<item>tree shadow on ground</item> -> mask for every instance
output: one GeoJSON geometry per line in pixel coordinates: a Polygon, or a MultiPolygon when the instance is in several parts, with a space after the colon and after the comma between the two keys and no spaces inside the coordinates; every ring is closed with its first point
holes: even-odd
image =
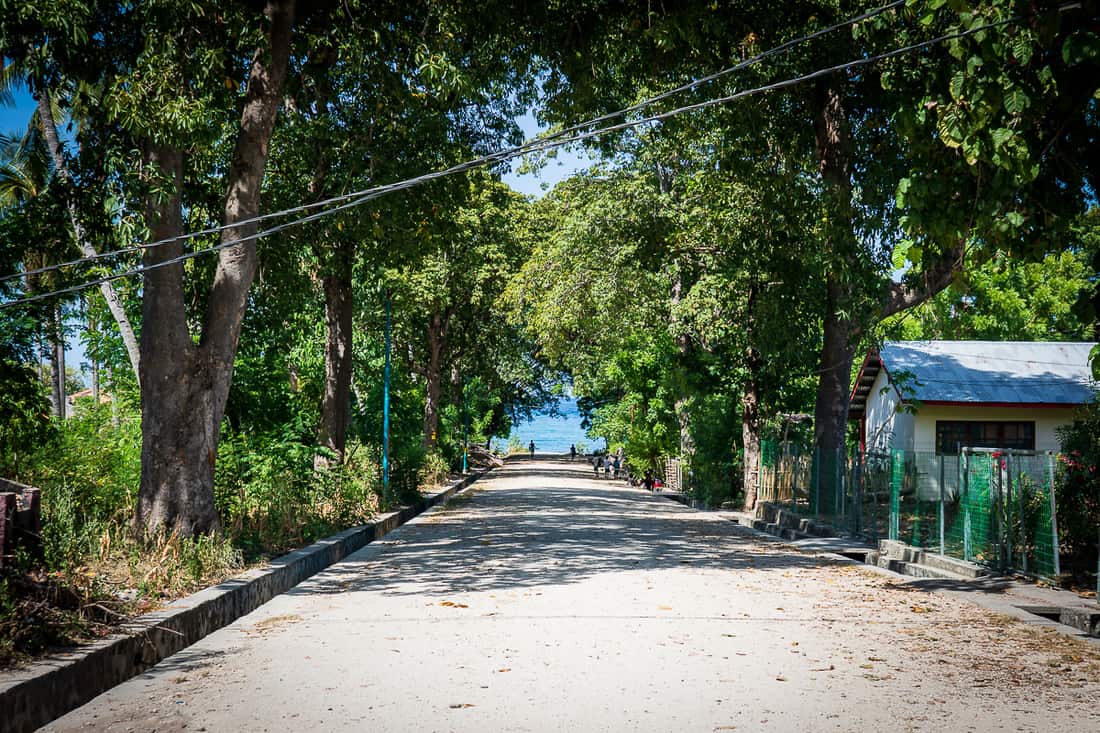
{"type": "Polygon", "coordinates": [[[369,546],[288,592],[292,595],[374,591],[398,595],[442,595],[461,592],[504,590],[546,585],[577,583],[601,574],[642,570],[664,570],[688,565],[695,568],[766,571],[821,567],[834,561],[760,542],[736,524],[707,513],[695,511],[617,481],[593,480],[589,474],[557,466],[539,466],[535,463],[521,466],[511,463],[431,515],[369,546]]]}

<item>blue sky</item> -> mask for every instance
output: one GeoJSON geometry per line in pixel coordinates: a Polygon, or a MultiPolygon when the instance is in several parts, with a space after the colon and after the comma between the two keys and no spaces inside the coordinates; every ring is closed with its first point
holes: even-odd
{"type": "MultiPolygon", "coordinates": [[[[539,171],[520,174],[516,172],[522,161],[518,159],[512,162],[511,172],[502,176],[502,180],[516,190],[526,195],[541,196],[558,182],[578,171],[588,167],[592,162],[581,149],[575,150],[564,148],[558,150],[555,158],[550,158],[539,171]]],[[[532,114],[526,114],[518,120],[526,139],[530,139],[545,129],[538,126],[532,114]]]]}
{"type": "Polygon", "coordinates": [[[21,87],[15,94],[15,107],[0,106],[0,132],[7,134],[15,133],[22,134],[26,129],[34,110],[35,102],[28,92],[21,87]]]}

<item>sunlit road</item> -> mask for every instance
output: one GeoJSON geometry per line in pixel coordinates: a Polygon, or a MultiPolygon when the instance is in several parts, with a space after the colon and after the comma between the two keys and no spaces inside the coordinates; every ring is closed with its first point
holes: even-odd
{"type": "Polygon", "coordinates": [[[831,562],[753,539],[731,522],[610,481],[595,481],[585,464],[536,460],[510,464],[445,507],[425,515],[179,654],[49,726],[48,730],[173,731],[601,731],[1100,730],[1100,657],[1076,641],[989,614],[964,600],[918,591],[862,568],[831,562]]]}

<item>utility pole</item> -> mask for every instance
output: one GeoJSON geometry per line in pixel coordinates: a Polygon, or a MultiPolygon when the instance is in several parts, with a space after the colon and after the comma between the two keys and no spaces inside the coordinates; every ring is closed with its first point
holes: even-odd
{"type": "Polygon", "coordinates": [[[390,473],[389,458],[390,432],[389,418],[390,410],[390,384],[391,362],[391,298],[387,290],[385,305],[385,351],[384,374],[383,410],[382,480],[382,491],[384,500],[388,500],[389,496],[390,473]]]}
{"type": "Polygon", "coordinates": [[[463,410],[464,420],[463,441],[464,445],[462,470],[464,474],[468,472],[468,430],[469,424],[468,401],[468,382],[464,379],[463,388],[463,410]]]}

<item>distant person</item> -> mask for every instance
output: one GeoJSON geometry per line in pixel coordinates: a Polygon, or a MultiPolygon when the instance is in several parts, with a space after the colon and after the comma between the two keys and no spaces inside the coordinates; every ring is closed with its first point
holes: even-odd
{"type": "Polygon", "coordinates": [[[529,442],[528,449],[532,460],[534,459],[535,449],[535,444],[533,440],[529,442]]]}
{"type": "Polygon", "coordinates": [[[602,458],[599,456],[595,456],[592,461],[595,477],[597,479],[599,479],[600,469],[602,465],[602,458]]]}
{"type": "Polygon", "coordinates": [[[576,450],[575,445],[571,444],[570,449],[570,461],[572,462],[575,460],[576,456],[576,450]]]}
{"type": "Polygon", "coordinates": [[[605,460],[604,467],[605,477],[611,478],[613,463],[613,458],[609,455],[605,460]]]}
{"type": "Polygon", "coordinates": [[[653,491],[654,487],[655,480],[654,475],[652,469],[646,469],[644,473],[643,486],[648,491],[653,491]]]}
{"type": "Polygon", "coordinates": [[[617,455],[614,459],[613,466],[613,474],[615,479],[619,479],[622,465],[621,461],[621,457],[617,455]]]}

